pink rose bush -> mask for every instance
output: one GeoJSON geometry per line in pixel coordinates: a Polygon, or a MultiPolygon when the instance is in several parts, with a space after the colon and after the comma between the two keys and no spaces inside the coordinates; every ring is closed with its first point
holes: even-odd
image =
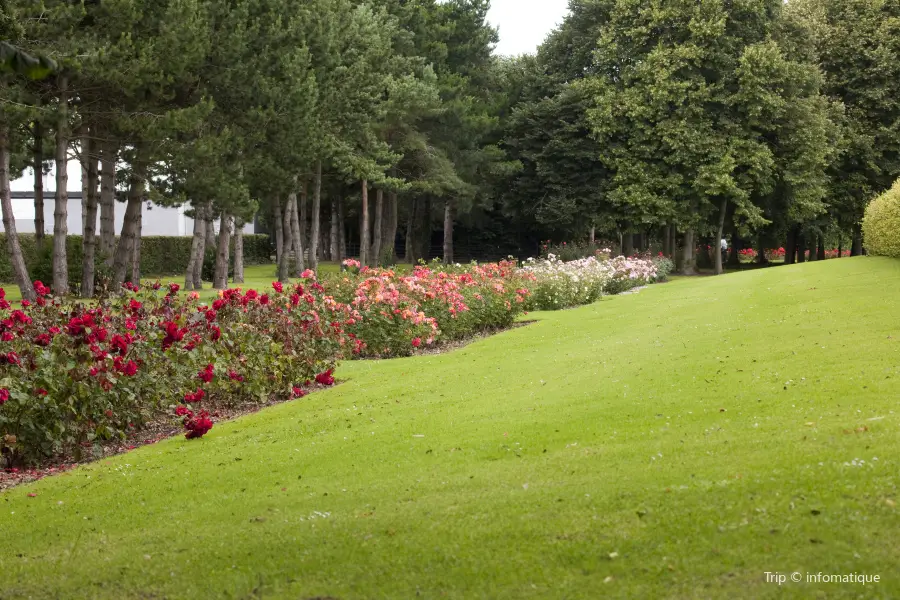
{"type": "Polygon", "coordinates": [[[358,275],[345,273],[327,280],[325,284],[338,300],[352,306],[360,318],[353,317],[345,323],[345,330],[362,344],[361,355],[377,357],[405,356],[439,341],[456,340],[476,333],[509,327],[524,309],[529,290],[525,287],[526,279],[517,273],[516,262],[505,261],[498,263],[447,267],[437,264],[416,266],[410,274],[400,274],[393,270],[362,268],[358,275]]]}

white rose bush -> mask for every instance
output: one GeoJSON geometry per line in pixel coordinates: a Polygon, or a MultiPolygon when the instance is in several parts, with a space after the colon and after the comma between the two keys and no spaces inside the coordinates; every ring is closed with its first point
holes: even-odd
{"type": "Polygon", "coordinates": [[[671,270],[671,262],[667,259],[656,259],[621,256],[609,259],[610,250],[599,250],[594,256],[568,261],[560,260],[555,254],[550,254],[544,259],[529,258],[520,269],[521,274],[530,280],[529,288],[531,292],[527,302],[529,310],[557,310],[589,304],[608,294],[616,294],[651,283],[664,280],[671,270]]]}

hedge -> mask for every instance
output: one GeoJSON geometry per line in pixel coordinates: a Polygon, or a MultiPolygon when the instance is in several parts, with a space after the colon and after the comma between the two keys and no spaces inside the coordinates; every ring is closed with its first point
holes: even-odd
{"type": "Polygon", "coordinates": [[[900,180],[898,180],[891,189],[873,200],[866,208],[863,224],[864,245],[869,254],[874,255],[900,258],[900,180]]]}
{"type": "MultiPolygon", "coordinates": [[[[164,236],[148,236],[142,238],[141,249],[141,272],[143,276],[165,276],[182,274],[186,269],[190,256],[192,237],[164,236]]],[[[48,271],[53,235],[45,235],[43,258],[38,251],[34,233],[19,234],[20,244],[32,279],[48,278],[43,271],[48,271]]],[[[268,264],[272,262],[273,248],[269,237],[265,235],[248,235],[244,234],[244,265],[268,264]]],[[[74,282],[81,280],[82,239],[80,235],[68,235],[67,240],[67,251],[69,267],[69,279],[74,282]]],[[[6,249],[6,233],[0,233],[0,242],[3,250],[0,259],[0,282],[12,282],[14,279],[8,253],[6,249]]],[[[231,249],[233,258],[233,243],[231,249]]]]}

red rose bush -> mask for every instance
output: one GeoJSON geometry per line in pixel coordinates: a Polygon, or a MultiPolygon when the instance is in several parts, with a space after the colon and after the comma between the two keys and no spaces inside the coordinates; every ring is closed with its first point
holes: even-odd
{"type": "Polygon", "coordinates": [[[294,285],[279,285],[269,293],[229,289],[207,307],[193,295],[179,295],[177,283],[168,287],[128,285],[118,297],[91,306],[61,303],[40,281],[34,284],[38,299],[13,310],[0,288],[0,451],[6,467],[65,454],[80,458],[105,439],[124,438],[131,432],[167,414],[182,420],[188,438],[200,438],[214,426],[208,409],[218,406],[237,407],[297,395],[295,389],[320,375],[319,383],[333,385],[332,371],[339,358],[360,352],[362,344],[344,331],[346,322],[360,316],[354,307],[334,301],[313,278],[294,285]]]}

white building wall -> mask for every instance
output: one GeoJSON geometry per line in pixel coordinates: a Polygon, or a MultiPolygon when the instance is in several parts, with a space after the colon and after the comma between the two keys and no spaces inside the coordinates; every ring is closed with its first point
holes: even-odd
{"type": "MultiPolygon", "coordinates": [[[[193,219],[185,215],[186,207],[162,207],[148,201],[144,203],[142,214],[142,236],[193,236],[193,219]]],[[[35,233],[34,219],[35,216],[33,198],[23,199],[14,197],[12,201],[17,231],[21,233],[35,233]]],[[[44,177],[44,219],[45,233],[53,234],[55,202],[54,204],[55,176],[52,172],[44,177]]],[[[69,199],[67,213],[68,234],[82,235],[82,208],[80,199],[69,199]]],[[[11,186],[11,191],[33,192],[33,173],[29,168],[24,175],[13,182],[11,186]]],[[[80,191],[81,183],[81,170],[78,161],[70,161],[69,166],[69,190],[80,191]]],[[[123,225],[125,209],[125,203],[115,202],[115,233],[119,236],[123,225]]],[[[252,222],[244,226],[244,233],[251,236],[254,232],[254,226],[252,222]]],[[[99,233],[99,207],[95,232],[99,233]]],[[[219,221],[215,220],[214,225],[218,234],[219,221]]]]}

